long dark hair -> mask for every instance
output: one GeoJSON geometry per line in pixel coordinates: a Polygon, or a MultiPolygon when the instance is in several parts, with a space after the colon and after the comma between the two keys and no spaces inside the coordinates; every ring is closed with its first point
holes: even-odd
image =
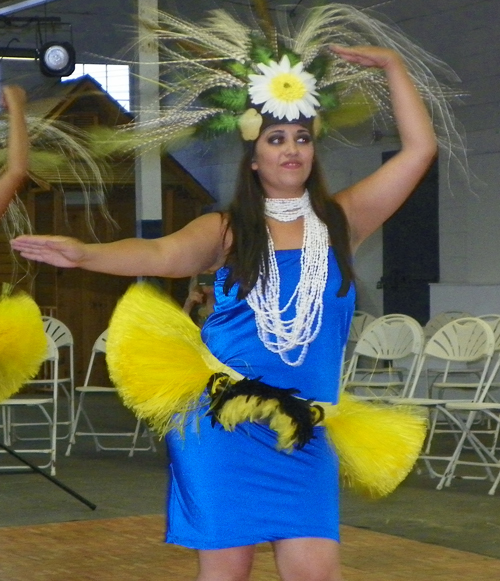
{"type": "MultiPolygon", "coordinates": [[[[226,295],[235,283],[239,283],[238,298],[244,298],[256,283],[259,273],[260,265],[264,264],[264,272],[267,279],[269,257],[267,239],[267,233],[264,210],[265,193],[257,172],[251,169],[252,151],[248,149],[245,153],[241,162],[235,196],[228,210],[227,228],[232,232],[233,239],[226,261],[229,271],[224,287],[226,295]]],[[[316,214],[327,226],[331,245],[336,257],[342,276],[342,283],[337,293],[338,297],[346,295],[354,278],[351,259],[349,226],[344,211],[328,192],[318,162],[314,158],[310,175],[305,185],[309,192],[312,207],[316,214]]]]}

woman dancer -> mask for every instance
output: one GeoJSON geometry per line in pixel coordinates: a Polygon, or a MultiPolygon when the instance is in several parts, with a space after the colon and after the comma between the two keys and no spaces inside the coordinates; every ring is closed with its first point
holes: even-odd
{"type": "MultiPolygon", "coordinates": [[[[236,197],[228,212],[204,215],[174,234],[155,240],[128,239],[106,244],[86,244],[67,237],[21,236],[11,243],[24,257],[62,267],[75,267],[120,275],[139,276],[186,277],[208,270],[217,270],[215,311],[204,326],[203,337],[209,349],[224,363],[249,377],[258,377],[275,387],[300,389],[300,397],[336,403],[338,396],[341,361],[354,303],[350,254],[404,202],[423,176],[436,154],[436,140],[429,115],[400,57],[394,50],[374,46],[344,47],[335,46],[330,49],[346,61],[366,67],[376,67],[385,73],[402,145],[400,152],[373,174],[330,197],[321,183],[311,126],[313,115],[290,120],[271,115],[265,116],[257,139],[244,157],[236,197]]],[[[167,541],[199,549],[199,581],[237,581],[249,579],[256,543],[272,541],[278,569],[283,581],[340,581],[337,459],[321,427],[314,427],[314,439],[291,453],[275,450],[276,436],[265,424],[241,424],[233,433],[213,425],[202,409],[196,422],[190,422],[182,436],[174,430],[167,438],[171,458],[167,541]]]]}
{"type": "Polygon", "coordinates": [[[24,91],[21,87],[15,86],[5,86],[3,89],[3,102],[9,116],[9,126],[7,148],[7,156],[6,167],[3,173],[0,177],[0,216],[3,215],[13,197],[21,184],[26,177],[28,166],[28,152],[29,144],[25,118],[25,110],[26,96],[24,91]]]}

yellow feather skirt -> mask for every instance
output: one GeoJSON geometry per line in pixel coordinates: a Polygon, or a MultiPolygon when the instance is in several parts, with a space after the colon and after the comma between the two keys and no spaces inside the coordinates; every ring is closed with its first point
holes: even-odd
{"type": "Polygon", "coordinates": [[[23,292],[10,296],[1,296],[0,301],[0,402],[15,394],[27,381],[36,375],[47,353],[47,341],[39,308],[32,298],[23,292]]]}
{"type": "MultiPolygon", "coordinates": [[[[244,377],[216,359],[201,340],[199,329],[174,301],[153,286],[144,282],[131,286],[118,303],[109,325],[107,347],[107,362],[110,375],[126,405],[161,435],[174,427],[182,427],[182,420],[186,413],[197,408],[211,376],[216,373],[226,373],[234,383],[244,377]]],[[[323,423],[339,457],[344,482],[356,490],[374,497],[384,496],[392,492],[409,473],[418,457],[426,435],[427,419],[415,408],[363,402],[350,395],[342,394],[338,405],[320,403],[324,413],[323,423]]],[[[227,402],[217,419],[227,431],[244,421],[265,421],[277,432],[278,448],[292,451],[294,429],[289,417],[280,412],[277,402],[272,400],[262,401],[255,397],[239,396],[227,402]]]]}

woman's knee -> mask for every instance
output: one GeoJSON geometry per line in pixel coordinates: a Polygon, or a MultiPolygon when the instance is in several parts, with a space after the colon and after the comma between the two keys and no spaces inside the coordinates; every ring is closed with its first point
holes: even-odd
{"type": "Polygon", "coordinates": [[[246,546],[233,548],[214,550],[207,550],[199,551],[199,574],[196,581],[249,581],[252,567],[255,548],[252,546],[246,546]]]}
{"type": "Polygon", "coordinates": [[[277,567],[282,581],[324,581],[342,581],[340,561],[340,552],[338,543],[328,539],[306,538],[302,539],[289,539],[278,542],[274,544],[277,567]]]}

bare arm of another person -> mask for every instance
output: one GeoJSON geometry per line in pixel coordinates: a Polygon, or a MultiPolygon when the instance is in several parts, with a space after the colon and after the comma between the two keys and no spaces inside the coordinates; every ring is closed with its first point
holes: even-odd
{"type": "Polygon", "coordinates": [[[346,48],[334,46],[333,50],[347,61],[364,66],[378,67],[384,70],[388,81],[394,115],[401,140],[401,150],[372,174],[337,194],[335,198],[344,209],[351,229],[353,252],[358,245],[383,224],[402,204],[413,191],[425,174],[436,155],[437,149],[437,142],[429,113],[412,80],[401,57],[394,50],[378,47],[360,47],[346,48]]]}
{"type": "Polygon", "coordinates": [[[203,293],[198,290],[194,289],[189,292],[189,293],[184,303],[183,307],[183,311],[189,315],[193,309],[196,305],[200,305],[204,302],[204,297],[203,293]]]}
{"type": "Polygon", "coordinates": [[[25,110],[26,96],[23,89],[15,85],[3,87],[3,101],[7,110],[9,118],[9,124],[7,148],[7,157],[6,168],[4,172],[0,177],[0,217],[4,213],[17,190],[27,176],[29,143],[25,117],[25,110]]]}
{"type": "Polygon", "coordinates": [[[230,242],[230,237],[224,238],[225,223],[222,216],[216,212],[197,218],[180,230],[170,235],[156,239],[146,239],[132,238],[104,244],[87,244],[73,238],[58,236],[21,236],[11,241],[13,249],[19,251],[24,258],[67,268],[77,267],[92,271],[118,275],[131,276],[187,277],[223,263],[227,246],[230,242]]]}

